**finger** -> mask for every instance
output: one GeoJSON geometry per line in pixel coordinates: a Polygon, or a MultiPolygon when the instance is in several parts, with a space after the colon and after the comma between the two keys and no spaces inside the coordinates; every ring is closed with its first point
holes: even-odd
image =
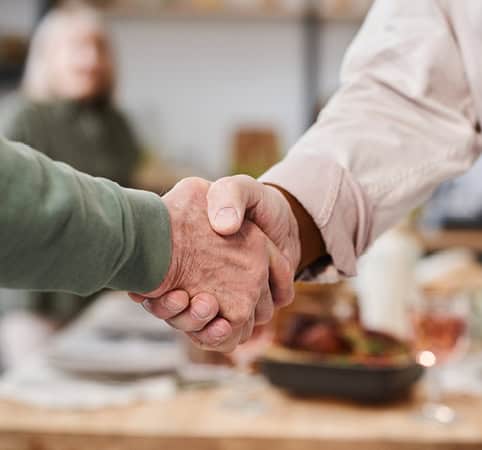
{"type": "Polygon", "coordinates": [[[213,346],[207,348],[207,350],[212,351],[223,353],[230,353],[234,351],[240,344],[241,339],[242,329],[234,330],[230,338],[220,344],[213,346]]]}
{"type": "Polygon", "coordinates": [[[252,316],[248,322],[243,328],[242,330],[240,339],[239,344],[242,344],[248,341],[251,337],[253,333],[255,325],[255,318],[253,314],[252,316]]]}
{"type": "Polygon", "coordinates": [[[159,319],[166,320],[170,319],[178,315],[188,308],[190,304],[189,295],[184,291],[178,290],[176,291],[172,291],[159,298],[151,299],[145,299],[142,304],[145,309],[159,319]]]}
{"type": "Polygon", "coordinates": [[[218,233],[222,235],[230,235],[236,233],[240,229],[245,217],[246,210],[255,207],[258,203],[262,201],[264,194],[264,185],[258,182],[254,179],[246,175],[238,175],[236,176],[223,178],[212,184],[207,194],[208,208],[208,215],[212,228],[218,233]]]}
{"type": "Polygon", "coordinates": [[[271,321],[274,313],[274,308],[273,299],[270,290],[266,289],[262,294],[257,304],[254,317],[256,326],[265,324],[271,321]]]}
{"type": "Polygon", "coordinates": [[[228,321],[222,318],[216,318],[202,330],[198,332],[188,333],[188,335],[196,345],[205,350],[228,352],[235,348],[239,342],[240,336],[240,330],[234,330],[228,321]]]}
{"type": "Polygon", "coordinates": [[[128,293],[128,295],[134,302],[139,303],[143,303],[146,298],[142,295],[133,293],[128,293]]]}
{"type": "Polygon", "coordinates": [[[268,250],[270,259],[269,274],[271,293],[273,302],[276,307],[280,307],[288,305],[294,300],[294,273],[288,260],[278,249],[272,242],[268,240],[268,250]]]}
{"type": "Polygon", "coordinates": [[[185,332],[193,332],[202,330],[203,328],[217,316],[219,310],[219,306],[216,298],[209,294],[202,293],[194,297],[191,301],[189,307],[180,314],[167,321],[172,327],[185,332]]]}

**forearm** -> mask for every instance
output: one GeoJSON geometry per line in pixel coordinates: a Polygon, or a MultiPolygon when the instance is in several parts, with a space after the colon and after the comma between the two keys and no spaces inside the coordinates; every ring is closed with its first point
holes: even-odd
{"type": "Polygon", "coordinates": [[[78,172],[66,165],[55,162],[21,144],[13,144],[0,137],[0,285],[11,288],[71,292],[82,295],[87,295],[106,287],[140,292],[152,290],[162,281],[170,263],[170,229],[168,213],[159,197],[149,193],[124,189],[107,180],[93,178],[78,172]]]}

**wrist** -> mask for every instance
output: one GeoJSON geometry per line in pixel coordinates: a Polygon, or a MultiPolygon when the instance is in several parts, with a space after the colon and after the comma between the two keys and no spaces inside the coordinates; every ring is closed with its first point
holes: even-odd
{"type": "Polygon", "coordinates": [[[322,257],[327,255],[325,244],[320,231],[311,216],[293,195],[281,187],[273,184],[265,184],[278,191],[288,204],[297,224],[298,233],[297,240],[299,244],[299,251],[300,255],[296,269],[298,273],[311,265],[322,257]]]}
{"type": "Polygon", "coordinates": [[[111,289],[128,291],[140,293],[154,289],[166,276],[169,270],[171,255],[171,248],[170,241],[172,233],[169,220],[169,213],[163,201],[156,194],[128,189],[122,189],[124,200],[128,202],[132,221],[131,226],[134,232],[126,236],[120,268],[109,282],[107,287],[111,289]]]}
{"type": "Polygon", "coordinates": [[[291,263],[294,272],[296,272],[300,264],[302,252],[299,225],[290,203],[279,189],[275,186],[265,185],[267,190],[276,198],[277,203],[282,205],[281,210],[283,213],[279,219],[281,223],[280,226],[286,225],[288,228],[286,232],[287,236],[286,243],[281,250],[291,263]]]}
{"type": "Polygon", "coordinates": [[[178,183],[174,188],[162,197],[163,202],[168,212],[171,234],[171,260],[167,274],[159,288],[153,293],[162,294],[173,289],[183,289],[188,290],[187,283],[192,280],[193,274],[199,272],[199,261],[202,257],[199,240],[207,240],[210,232],[214,234],[209,224],[207,213],[207,193],[211,183],[199,178],[187,178],[178,183]]]}
{"type": "Polygon", "coordinates": [[[182,215],[180,209],[175,202],[171,201],[165,195],[162,199],[167,212],[171,232],[170,235],[170,259],[168,267],[164,277],[156,289],[144,295],[151,297],[159,297],[178,286],[182,283],[182,273],[179,269],[185,266],[184,259],[186,240],[189,235],[185,235],[185,239],[180,239],[180,231],[186,227],[182,222],[182,215]]]}

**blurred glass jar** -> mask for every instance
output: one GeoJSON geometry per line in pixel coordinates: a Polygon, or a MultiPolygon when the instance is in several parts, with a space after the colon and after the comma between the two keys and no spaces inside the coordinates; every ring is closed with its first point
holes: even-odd
{"type": "Polygon", "coordinates": [[[482,289],[480,289],[474,292],[473,292],[471,297],[472,301],[472,313],[470,317],[469,326],[469,332],[471,337],[474,344],[477,348],[482,348],[482,289]]]}
{"type": "Polygon", "coordinates": [[[334,18],[362,18],[365,16],[374,0],[320,0],[320,10],[323,17],[334,18]]]}

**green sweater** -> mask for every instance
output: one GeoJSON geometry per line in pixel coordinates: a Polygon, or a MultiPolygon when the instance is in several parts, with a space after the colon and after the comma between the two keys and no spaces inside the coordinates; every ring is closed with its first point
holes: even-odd
{"type": "Polygon", "coordinates": [[[132,177],[136,167],[141,159],[141,150],[128,122],[117,108],[107,100],[100,100],[88,102],[63,101],[35,102],[29,100],[20,94],[12,94],[0,101],[0,133],[10,140],[21,142],[43,153],[53,160],[64,162],[78,170],[93,176],[107,178],[116,182],[125,187],[132,187],[132,177]]]}
{"type": "Polygon", "coordinates": [[[62,163],[57,163],[24,145],[12,143],[0,137],[0,286],[33,290],[69,292],[86,296],[105,288],[144,292],[154,289],[162,282],[170,263],[171,248],[169,215],[161,199],[155,194],[122,188],[115,183],[105,179],[95,178],[79,172],[62,163]]]}

